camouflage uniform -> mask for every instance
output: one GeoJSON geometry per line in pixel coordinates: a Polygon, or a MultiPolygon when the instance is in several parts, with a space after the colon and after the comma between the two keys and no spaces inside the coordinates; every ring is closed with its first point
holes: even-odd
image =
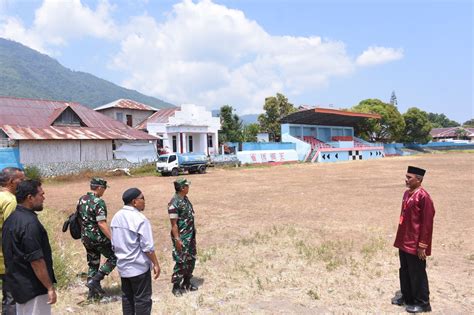
{"type": "Polygon", "coordinates": [[[168,212],[171,218],[177,218],[177,224],[179,231],[180,238],[183,244],[181,253],[176,250],[176,242],[172,234],[171,235],[173,250],[172,254],[175,264],[171,281],[174,284],[181,284],[183,280],[188,280],[192,278],[192,274],[195,266],[196,256],[196,232],[194,222],[194,212],[192,204],[186,196],[182,197],[176,193],[168,204],[168,212]]]}
{"type": "Polygon", "coordinates": [[[77,205],[77,209],[81,220],[81,240],[87,252],[87,260],[89,268],[88,273],[88,278],[92,278],[99,270],[100,260],[100,255],[104,255],[107,259],[105,263],[100,267],[100,271],[107,275],[115,268],[117,259],[112,249],[111,241],[108,239],[100,229],[98,225],[98,221],[106,220],[107,214],[107,209],[104,200],[96,196],[91,192],[89,192],[80,198],[77,205]]]}

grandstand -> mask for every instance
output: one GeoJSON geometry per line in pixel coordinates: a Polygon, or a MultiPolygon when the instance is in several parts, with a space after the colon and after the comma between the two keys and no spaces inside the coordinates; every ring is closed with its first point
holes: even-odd
{"type": "Polygon", "coordinates": [[[380,115],[321,108],[313,108],[309,109],[305,108],[289,115],[285,117],[281,120],[281,127],[282,141],[295,143],[298,154],[299,160],[311,162],[332,162],[348,160],[359,160],[381,158],[385,156],[383,145],[378,143],[371,143],[354,136],[354,129],[359,122],[366,119],[381,119],[380,115]]]}

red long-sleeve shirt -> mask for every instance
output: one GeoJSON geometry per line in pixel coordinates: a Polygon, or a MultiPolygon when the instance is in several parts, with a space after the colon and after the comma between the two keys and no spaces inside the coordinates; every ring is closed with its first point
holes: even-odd
{"type": "Polygon", "coordinates": [[[427,256],[431,255],[431,249],[433,226],[433,221],[435,213],[435,210],[433,202],[429,194],[421,187],[411,194],[408,190],[404,193],[400,218],[400,220],[394,245],[401,250],[410,254],[417,255],[417,248],[426,248],[425,252],[427,256]]]}

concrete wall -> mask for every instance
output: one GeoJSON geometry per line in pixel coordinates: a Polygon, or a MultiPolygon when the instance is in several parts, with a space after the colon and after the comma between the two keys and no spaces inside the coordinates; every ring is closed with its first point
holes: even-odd
{"type": "Polygon", "coordinates": [[[112,144],[112,140],[19,140],[20,162],[25,164],[30,163],[70,162],[113,160],[112,144]]]}
{"type": "Polygon", "coordinates": [[[135,110],[131,109],[113,108],[106,108],[108,109],[100,110],[99,112],[115,120],[117,120],[117,113],[122,113],[123,119],[120,121],[125,124],[126,124],[127,120],[126,119],[126,115],[132,115],[132,123],[134,128],[136,126],[154,113],[154,111],[135,110]]]}

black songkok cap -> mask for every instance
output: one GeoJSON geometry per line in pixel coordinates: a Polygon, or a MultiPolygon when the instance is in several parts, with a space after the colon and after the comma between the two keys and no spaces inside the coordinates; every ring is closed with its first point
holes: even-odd
{"type": "Polygon", "coordinates": [[[122,199],[125,205],[129,204],[132,200],[136,199],[142,192],[137,188],[130,188],[125,191],[122,196],[122,199]]]}
{"type": "Polygon", "coordinates": [[[408,166],[408,168],[407,173],[423,176],[425,175],[426,170],[416,167],[412,166],[408,166]]]}

